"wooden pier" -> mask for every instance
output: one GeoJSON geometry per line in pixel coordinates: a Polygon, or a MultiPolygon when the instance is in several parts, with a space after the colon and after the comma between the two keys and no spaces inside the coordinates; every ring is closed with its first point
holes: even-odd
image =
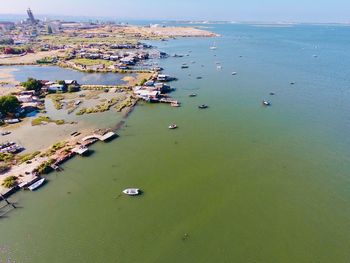
{"type": "Polygon", "coordinates": [[[0,219],[13,210],[17,208],[14,204],[9,201],[8,200],[6,197],[1,194],[0,195],[0,219]]]}

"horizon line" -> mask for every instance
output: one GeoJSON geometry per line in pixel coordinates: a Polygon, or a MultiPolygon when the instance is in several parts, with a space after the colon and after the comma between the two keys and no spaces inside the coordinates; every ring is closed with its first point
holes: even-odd
{"type": "MultiPolygon", "coordinates": [[[[256,20],[256,21],[248,19],[246,20],[230,20],[226,19],[222,20],[208,19],[192,19],[188,18],[184,19],[156,18],[141,18],[123,17],[119,18],[116,16],[103,15],[97,16],[78,15],[62,14],[36,13],[35,16],[43,17],[44,16],[48,16],[60,17],[64,18],[64,17],[92,19],[106,19],[119,20],[142,21],[140,20],[147,21],[153,21],[176,22],[198,22],[233,23],[250,23],[255,24],[253,23],[270,24],[288,24],[286,23],[293,24],[350,24],[350,20],[348,21],[323,21],[325,22],[317,21],[305,21],[289,20],[281,21],[256,20]]],[[[27,17],[27,15],[22,13],[21,14],[15,13],[0,13],[0,15],[11,16],[19,16],[27,17]]],[[[7,18],[0,18],[0,21],[3,21],[7,18]]]]}

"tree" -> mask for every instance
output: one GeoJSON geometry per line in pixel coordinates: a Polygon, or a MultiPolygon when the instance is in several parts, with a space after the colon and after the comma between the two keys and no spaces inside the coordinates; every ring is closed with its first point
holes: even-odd
{"type": "Polygon", "coordinates": [[[8,171],[10,168],[8,165],[4,164],[0,164],[0,174],[2,174],[8,171]]]}
{"type": "Polygon", "coordinates": [[[10,95],[8,96],[4,96],[0,97],[0,112],[4,113],[6,115],[9,113],[15,113],[19,106],[20,106],[20,102],[18,100],[15,96],[10,95]]]}
{"type": "Polygon", "coordinates": [[[11,38],[3,38],[5,39],[0,39],[0,45],[13,45],[14,44],[14,40],[11,38]]]}
{"type": "Polygon", "coordinates": [[[68,88],[68,92],[70,93],[74,92],[78,92],[80,89],[80,87],[75,85],[69,85],[68,88]]]}
{"type": "Polygon", "coordinates": [[[27,78],[29,79],[25,82],[21,83],[22,86],[26,88],[26,90],[33,90],[38,92],[39,91],[40,91],[43,85],[39,80],[32,78],[27,78]]]}

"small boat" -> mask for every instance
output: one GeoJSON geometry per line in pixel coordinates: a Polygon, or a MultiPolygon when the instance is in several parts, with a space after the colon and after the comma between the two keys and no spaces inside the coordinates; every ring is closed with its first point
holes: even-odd
{"type": "Polygon", "coordinates": [[[220,66],[219,64],[217,67],[218,70],[221,70],[222,68],[221,64],[220,66]]]}
{"type": "Polygon", "coordinates": [[[207,109],[208,107],[208,105],[204,104],[201,105],[197,107],[200,109],[207,109]]]}
{"type": "Polygon", "coordinates": [[[268,101],[265,100],[261,103],[265,106],[271,106],[271,103],[268,101]]]}
{"type": "Polygon", "coordinates": [[[276,94],[274,92],[270,92],[269,95],[274,96],[276,94]]]}
{"type": "Polygon", "coordinates": [[[191,94],[189,94],[189,97],[196,97],[198,95],[194,93],[191,94]]]}
{"type": "Polygon", "coordinates": [[[39,180],[34,183],[27,188],[31,191],[34,191],[35,190],[41,186],[42,186],[45,181],[45,178],[43,178],[39,180]]]}
{"type": "Polygon", "coordinates": [[[11,134],[11,132],[7,131],[3,132],[2,131],[1,135],[4,136],[11,134]]]}
{"type": "Polygon", "coordinates": [[[182,65],[181,67],[182,69],[186,69],[190,67],[187,65],[182,65]]]}
{"type": "Polygon", "coordinates": [[[290,82],[290,85],[295,85],[295,82],[290,82]]]}
{"type": "Polygon", "coordinates": [[[215,41],[213,45],[213,46],[210,47],[210,50],[216,50],[217,48],[215,41]]]}
{"type": "Polygon", "coordinates": [[[232,75],[237,75],[237,72],[232,72],[232,75]]]}
{"type": "Polygon", "coordinates": [[[167,128],[172,129],[176,129],[179,127],[175,124],[172,124],[167,128]]]}
{"type": "Polygon", "coordinates": [[[180,107],[180,106],[179,102],[172,102],[171,105],[171,107],[180,107]]]}
{"type": "Polygon", "coordinates": [[[123,190],[123,193],[130,196],[135,196],[140,194],[140,189],[134,188],[130,188],[123,190]]]}
{"type": "Polygon", "coordinates": [[[196,79],[200,80],[201,79],[203,78],[200,76],[199,75],[196,79]]]}

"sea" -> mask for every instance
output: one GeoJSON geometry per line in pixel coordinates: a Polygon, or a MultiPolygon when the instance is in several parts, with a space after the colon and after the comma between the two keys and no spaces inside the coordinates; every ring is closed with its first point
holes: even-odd
{"type": "Polygon", "coordinates": [[[114,262],[176,263],[180,262],[223,263],[346,263],[350,262],[350,73],[350,27],[339,25],[290,25],[208,24],[204,27],[222,36],[215,38],[179,38],[174,40],[150,43],[171,55],[182,55],[157,61],[166,73],[179,78],[170,85],[176,90],[170,94],[181,102],[181,108],[173,108],[168,105],[139,103],[118,132],[119,137],[110,143],[99,143],[93,146],[94,155],[84,158],[76,158],[65,164],[63,172],[50,174],[46,184],[36,192],[21,191],[9,199],[19,207],[0,220],[0,262],[49,263],[73,262],[77,263],[114,262]],[[142,195],[135,197],[123,196],[122,189],[136,187],[142,189],[142,195]],[[178,129],[169,131],[168,126],[176,122],[178,129]],[[198,109],[200,104],[208,104],[208,109],[198,109]],[[268,107],[262,105],[263,99],[272,104],[268,107]],[[180,68],[187,63],[188,69],[180,68]],[[188,97],[195,92],[197,97],[188,97]]]}

